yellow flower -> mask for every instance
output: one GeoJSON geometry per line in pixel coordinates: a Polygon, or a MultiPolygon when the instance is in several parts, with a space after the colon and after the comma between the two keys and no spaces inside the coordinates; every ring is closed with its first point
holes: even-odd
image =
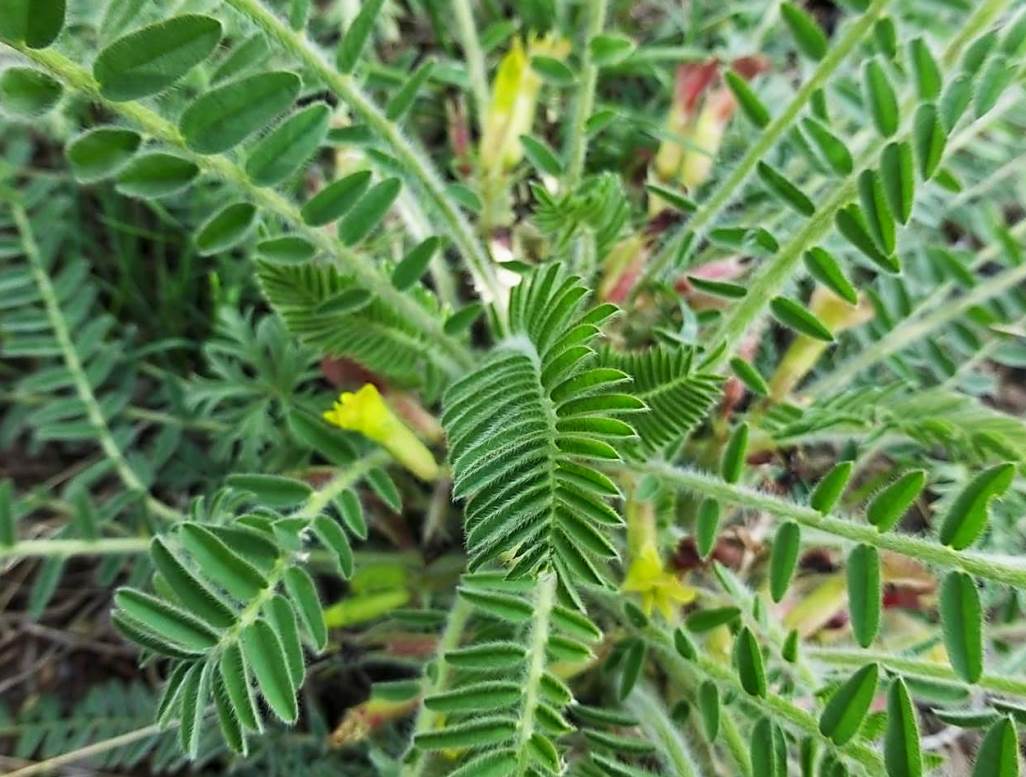
{"type": "Polygon", "coordinates": [[[373,384],[366,384],[355,393],[344,392],[331,409],[323,413],[324,420],[343,429],[355,431],[382,445],[394,458],[421,479],[428,481],[437,479],[439,468],[430,451],[390,410],[373,384]]]}
{"type": "Polygon", "coordinates": [[[675,609],[694,600],[696,593],[695,589],[685,585],[671,572],[666,571],[655,544],[646,542],[631,563],[623,587],[624,592],[640,593],[645,614],[650,615],[654,607],[658,608],[667,621],[674,619],[675,609]]]}
{"type": "Polygon", "coordinates": [[[492,95],[487,114],[482,120],[483,128],[479,149],[480,162],[486,177],[494,177],[513,168],[522,158],[521,135],[530,133],[534,120],[542,79],[530,66],[531,57],[540,55],[562,60],[569,52],[569,41],[547,36],[543,38],[531,38],[526,48],[519,38],[515,38],[510,49],[500,61],[492,87],[492,95]]]}

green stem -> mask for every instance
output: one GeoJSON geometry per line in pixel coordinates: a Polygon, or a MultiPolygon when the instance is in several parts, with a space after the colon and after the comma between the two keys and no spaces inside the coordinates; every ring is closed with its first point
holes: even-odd
{"type": "Polygon", "coordinates": [[[677,777],[700,777],[687,745],[676,724],[671,721],[662,702],[646,684],[638,684],[624,703],[640,722],[642,728],[648,739],[657,743],[658,751],[671,770],[664,773],[677,775],[677,777]]]}
{"type": "Polygon", "coordinates": [[[164,520],[171,522],[184,520],[183,514],[153,497],[129,463],[114,439],[103,413],[97,401],[71,336],[56,293],[39,252],[28,217],[21,205],[13,203],[12,211],[24,251],[28,259],[52,329],[79,398],[85,406],[87,419],[95,431],[98,443],[126,487],[131,491],[145,494],[145,504],[150,511],[164,520]]]}
{"type": "Polygon", "coordinates": [[[137,102],[116,102],[107,100],[100,94],[98,85],[89,72],[52,49],[41,50],[17,48],[20,53],[66,85],[83,93],[112,112],[125,118],[151,136],[174,147],[203,171],[236,187],[253,203],[275,214],[354,275],[360,283],[427,335],[431,344],[425,348],[426,354],[438,367],[451,376],[460,376],[473,362],[473,356],[463,344],[445,333],[440,322],[411,297],[395,289],[390,280],[374,263],[346,247],[323,230],[306,225],[297,206],[278,192],[256,185],[239,166],[223,155],[203,156],[190,150],[176,127],[158,114],[137,102]]]}
{"type": "Polygon", "coordinates": [[[146,537],[129,537],[125,538],[103,538],[94,540],[76,539],[48,539],[26,540],[18,542],[12,546],[0,546],[0,560],[34,557],[67,557],[81,555],[112,555],[146,553],[150,544],[150,539],[146,537]]]}
{"type": "Polygon", "coordinates": [[[547,659],[546,655],[549,637],[551,613],[555,604],[556,586],[555,573],[547,572],[540,577],[537,583],[527,660],[527,671],[524,681],[525,688],[521,714],[518,724],[517,740],[515,746],[518,764],[514,773],[519,777],[530,773],[531,757],[530,740],[534,733],[537,708],[541,701],[540,690],[547,659]]]}
{"type": "Polygon", "coordinates": [[[455,16],[457,32],[464,55],[476,110],[476,119],[479,131],[483,130],[483,125],[489,109],[490,100],[485,57],[477,34],[477,30],[469,0],[453,0],[452,9],[455,16]]]}
{"type": "MultiPolygon", "coordinates": [[[[713,371],[726,363],[734,354],[750,327],[763,313],[769,302],[790,278],[804,251],[811,246],[830,229],[836,212],[855,197],[858,178],[862,171],[874,165],[886,139],[877,136],[860,155],[854,170],[827,201],[804,224],[802,228],[756,275],[749,286],[746,296],[733,307],[714,336],[713,342],[725,344],[714,363],[708,366],[713,371]]],[[[966,24],[966,28],[977,30],[983,27],[1007,4],[1008,0],[989,0],[978,7],[966,24]]],[[[964,42],[961,35],[946,48],[943,60],[947,67],[955,60],[964,42]]],[[[918,98],[910,94],[902,103],[900,114],[906,117],[905,125],[909,124],[908,117],[918,98]]],[[[902,136],[907,139],[912,131],[906,130],[902,136]]]]}
{"type": "MultiPolygon", "coordinates": [[[[436,647],[433,664],[434,668],[433,674],[425,671],[422,683],[423,687],[421,704],[415,720],[412,740],[418,734],[426,733],[435,729],[439,719],[439,713],[429,709],[423,704],[423,698],[442,692],[446,689],[451,678],[452,670],[445,660],[446,654],[458,646],[467,622],[473,609],[471,605],[458,595],[449,614],[445,628],[436,647]]],[[[404,777],[422,777],[431,760],[429,753],[417,752],[414,759],[403,771],[404,777]]]]}
{"type": "Polygon", "coordinates": [[[874,0],[871,6],[847,28],[842,36],[832,43],[829,51],[806,82],[801,87],[783,111],[770,122],[730,173],[724,178],[701,206],[691,217],[666,243],[645,270],[644,275],[634,287],[636,291],[647,283],[659,277],[670,262],[675,259],[689,233],[697,235],[690,245],[695,246],[703,233],[715,220],[751,175],[758,163],[786,132],[792,128],[799,114],[818,89],[822,88],[848,55],[869,32],[889,0],[874,0]]]}
{"type": "Polygon", "coordinates": [[[969,688],[975,687],[994,692],[1022,698],[1026,698],[1026,681],[990,674],[983,674],[974,684],[966,683],[947,665],[896,656],[885,652],[808,647],[802,649],[811,660],[834,666],[849,667],[860,667],[872,662],[877,662],[896,672],[946,681],[969,688]]]}
{"type": "Polygon", "coordinates": [[[607,0],[590,0],[587,4],[588,23],[585,33],[584,45],[581,54],[580,83],[568,140],[568,150],[567,173],[562,187],[564,192],[573,191],[580,182],[583,173],[587,150],[587,139],[586,124],[594,110],[595,96],[599,70],[591,55],[590,41],[601,33],[604,27],[607,10],[607,0]]]}
{"type": "Polygon", "coordinates": [[[811,714],[792,704],[784,698],[772,693],[763,698],[749,695],[743,689],[734,671],[723,665],[700,655],[693,661],[688,661],[679,655],[674,647],[672,636],[651,624],[640,632],[666,659],[664,665],[668,670],[690,674],[696,672],[707,677],[753,707],[805,735],[811,735],[826,747],[858,763],[872,774],[883,774],[883,765],[879,756],[870,748],[856,741],[838,747],[820,733],[818,722],[811,714]]]}
{"type": "Polygon", "coordinates": [[[445,189],[445,185],[425,153],[405,137],[397,125],[388,119],[381,110],[358,86],[352,76],[339,73],[302,31],[293,30],[259,0],[226,0],[226,2],[280,43],[289,54],[309,68],[370,127],[374,134],[388,145],[401,164],[419,184],[444,223],[448,235],[454,242],[478,285],[500,306],[505,306],[505,293],[499,281],[492,262],[484,247],[476,238],[470,225],[445,189]]]}
{"type": "Polygon", "coordinates": [[[175,720],[166,725],[153,724],[64,753],[26,766],[7,773],[7,777],[30,777],[37,775],[54,773],[57,768],[82,760],[106,753],[112,750],[129,745],[143,739],[165,733],[169,730],[168,726],[173,727],[178,725],[179,721],[175,720]]]}
{"type": "Polygon", "coordinates": [[[1026,588],[1026,565],[1012,563],[996,556],[968,551],[957,551],[933,542],[902,534],[892,533],[881,533],[873,526],[855,521],[854,516],[842,519],[822,514],[811,508],[743,486],[728,483],[716,476],[693,470],[656,462],[642,465],[637,470],[657,477],[694,493],[793,520],[804,526],[832,534],[855,543],[863,543],[927,563],[946,568],[958,569],[979,577],[1019,588],[1026,588]]]}
{"type": "MultiPolygon", "coordinates": [[[[378,449],[365,457],[351,463],[320,488],[309,495],[300,509],[290,515],[291,519],[299,519],[311,522],[341,493],[353,485],[371,470],[387,462],[390,458],[385,451],[378,449]]],[[[225,631],[220,640],[219,647],[223,649],[237,641],[245,630],[249,626],[258,618],[264,605],[274,597],[285,574],[295,561],[288,552],[279,558],[266,576],[267,586],[258,593],[240,613],[238,619],[225,631]]]]}

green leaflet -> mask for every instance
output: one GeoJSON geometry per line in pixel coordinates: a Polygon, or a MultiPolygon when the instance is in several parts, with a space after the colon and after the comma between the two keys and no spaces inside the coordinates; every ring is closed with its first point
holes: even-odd
{"type": "Polygon", "coordinates": [[[752,696],[765,697],[767,693],[767,682],[761,649],[755,637],[747,627],[743,627],[734,639],[733,660],[743,689],[752,696]]]}
{"type": "Polygon", "coordinates": [[[428,709],[440,712],[452,713],[490,712],[512,705],[521,697],[522,688],[519,683],[507,681],[484,681],[462,686],[455,690],[429,696],[424,699],[424,706],[428,709]]]}
{"type": "Polygon", "coordinates": [[[368,0],[361,4],[359,12],[346,30],[338,49],[336,61],[339,72],[343,74],[350,74],[355,67],[366,43],[372,32],[374,23],[383,4],[383,0],[368,0]]]}
{"type": "Polygon", "coordinates": [[[874,546],[859,544],[849,555],[847,569],[847,581],[852,629],[857,642],[863,647],[868,647],[874,640],[879,630],[881,614],[882,582],[879,553],[874,546]]]}
{"type": "Polygon", "coordinates": [[[715,741],[718,734],[720,722],[720,702],[719,689],[714,682],[707,680],[701,683],[698,690],[698,704],[702,719],[704,732],[710,741],[715,741]]]}
{"type": "Polygon", "coordinates": [[[906,473],[880,491],[870,502],[866,510],[866,519],[883,533],[894,527],[920,494],[926,482],[926,470],[913,470],[906,473]]]}
{"type": "Polygon", "coordinates": [[[254,74],[213,89],[190,104],[183,113],[179,123],[179,128],[189,148],[199,153],[214,154],[229,150],[247,137],[265,126],[293,103],[298,95],[301,83],[297,75],[287,71],[254,74]]]}
{"type": "Polygon", "coordinates": [[[782,324],[806,336],[827,342],[833,342],[833,335],[825,325],[813,314],[792,299],[778,295],[770,301],[770,310],[773,316],[782,324]]]}
{"type": "MultiPolygon", "coordinates": [[[[483,311],[483,306],[479,303],[471,303],[456,311],[445,320],[442,330],[451,335],[457,335],[462,333],[469,329],[472,325],[480,316],[483,311]]],[[[626,426],[627,431],[625,435],[628,437],[633,436],[633,430],[626,426]]]]}
{"type": "Polygon", "coordinates": [[[231,750],[244,756],[248,750],[246,739],[242,725],[232,706],[224,685],[223,679],[218,671],[211,665],[210,677],[211,685],[211,693],[223,737],[231,750]]]}
{"type": "Polygon", "coordinates": [[[72,139],[66,147],[66,155],[76,178],[83,183],[93,182],[116,174],[133,158],[141,143],[142,137],[134,131],[115,127],[97,127],[81,134],[72,139]]]}
{"type": "Polygon", "coordinates": [[[301,481],[281,476],[257,474],[240,474],[230,475],[227,480],[228,485],[241,490],[250,492],[256,496],[260,503],[273,507],[288,507],[298,504],[310,496],[313,492],[312,488],[307,484],[301,481]]]}
{"type": "Polygon", "coordinates": [[[507,670],[520,664],[526,656],[526,648],[514,642],[486,642],[475,645],[450,651],[445,654],[445,661],[455,667],[466,670],[490,671],[495,670],[507,670]]]}
{"type": "Polygon", "coordinates": [[[718,281],[702,278],[698,276],[690,275],[686,279],[698,290],[710,294],[730,299],[740,299],[747,295],[747,289],[741,285],[723,281],[718,281]]]}
{"type": "Polygon", "coordinates": [[[875,21],[873,31],[874,41],[879,52],[885,56],[888,60],[894,60],[897,55],[897,31],[896,26],[892,18],[888,16],[882,16],[875,21]]]}
{"type": "Polygon", "coordinates": [[[547,143],[540,139],[529,135],[521,135],[520,141],[524,154],[535,168],[540,172],[552,176],[557,177],[563,174],[563,165],[556,153],[547,143]]]}
{"type": "Polygon", "coordinates": [[[178,694],[179,714],[179,738],[182,748],[191,759],[195,759],[198,753],[199,742],[205,710],[209,697],[211,665],[205,662],[196,662],[182,680],[181,688],[178,694]]]}
{"type": "Polygon", "coordinates": [[[66,6],[65,0],[5,0],[0,18],[0,39],[16,43],[23,43],[30,49],[46,48],[56,39],[64,25],[66,6]]]}
{"type": "Polygon", "coordinates": [[[766,163],[760,161],[757,166],[757,173],[764,184],[772,193],[798,213],[806,217],[812,216],[815,212],[815,207],[811,200],[794,184],[781,173],[766,163]]]}
{"type": "Polygon", "coordinates": [[[263,33],[257,32],[244,41],[233,46],[228,54],[211,75],[210,83],[215,85],[236,77],[254,68],[267,59],[269,52],[269,46],[263,33]]]}
{"type": "Polygon", "coordinates": [[[618,692],[620,701],[626,699],[630,694],[640,677],[646,657],[647,651],[646,643],[640,639],[635,638],[628,641],[620,663],[621,673],[620,683],[618,692]]]}
{"type": "Polygon", "coordinates": [[[244,241],[254,227],[256,220],[256,207],[247,202],[239,202],[225,206],[201,226],[195,238],[196,245],[201,255],[212,255],[232,248],[244,241]]]}
{"type": "Polygon", "coordinates": [[[387,120],[397,121],[408,111],[413,104],[420,89],[434,71],[434,60],[426,59],[414,73],[388,101],[385,112],[387,120]]]}
{"type": "Polygon", "coordinates": [[[314,153],[326,137],[331,111],[325,103],[315,103],[296,112],[285,120],[251,150],[246,163],[246,171],[254,183],[263,186],[272,186],[294,175],[314,153]]]}
{"type": "Polygon", "coordinates": [[[630,39],[621,35],[603,34],[593,37],[588,43],[590,55],[595,63],[601,67],[617,64],[627,58],[636,48],[635,43],[630,39]]]}
{"type": "Polygon", "coordinates": [[[885,70],[878,60],[874,59],[866,63],[863,72],[863,83],[865,99],[876,128],[882,136],[887,137],[894,135],[897,131],[900,117],[898,104],[896,95],[885,70]]]}
{"type": "Polygon", "coordinates": [[[15,519],[13,508],[13,482],[9,479],[0,480],[0,547],[12,547],[16,541],[15,519]]]}
{"type": "Polygon", "coordinates": [[[349,542],[340,525],[331,517],[322,514],[316,517],[313,522],[313,529],[321,543],[333,554],[337,563],[337,567],[342,577],[346,579],[352,576],[354,565],[353,553],[349,542]]]}
{"type": "Polygon", "coordinates": [[[339,225],[338,234],[344,244],[351,246],[359,242],[377,226],[400,193],[401,183],[398,178],[388,178],[373,186],[347,213],[339,225]]]}
{"type": "Polygon", "coordinates": [[[755,367],[749,362],[739,357],[733,357],[730,361],[730,365],[732,370],[745,386],[753,393],[761,396],[765,396],[769,394],[769,387],[765,380],[755,367]]]}
{"type": "Polygon", "coordinates": [[[715,547],[720,518],[721,508],[718,500],[707,498],[701,502],[696,520],[695,539],[698,552],[702,559],[707,559],[715,547]]]}
{"type": "Polygon", "coordinates": [[[698,208],[697,203],[683,194],[674,189],[648,182],[645,186],[646,190],[655,195],[683,213],[692,213],[698,208]]]}
{"type": "Polygon", "coordinates": [[[201,620],[217,628],[225,628],[235,623],[237,615],[223,600],[177,558],[162,537],[155,537],[151,543],[150,556],[157,570],[172,589],[185,610],[196,615],[201,620]]]}
{"type": "Polygon", "coordinates": [[[358,495],[352,489],[345,489],[336,500],[340,515],[345,526],[357,539],[364,540],[368,537],[368,527],[358,495]]]}
{"type": "Polygon", "coordinates": [[[939,113],[944,130],[950,132],[955,126],[971,102],[974,94],[974,84],[972,78],[966,74],[961,73],[948,81],[940,98],[939,107],[939,113]]]}
{"type": "Polygon", "coordinates": [[[293,682],[285,652],[279,637],[265,619],[259,618],[244,629],[241,635],[241,645],[246,664],[252,671],[262,695],[270,708],[283,722],[294,723],[298,716],[298,709],[293,682]]]}
{"type": "Polygon", "coordinates": [[[750,746],[750,755],[753,777],[786,777],[787,772],[786,757],[786,747],[781,729],[767,717],[763,717],[754,725],[750,746]]]}
{"type": "Polygon", "coordinates": [[[117,179],[117,190],[127,196],[153,198],[165,196],[176,193],[189,186],[199,173],[199,169],[195,163],[177,156],[160,152],[152,152],[135,157],[122,170],[117,179]]]}
{"type": "Polygon", "coordinates": [[[851,460],[838,463],[817,484],[810,497],[810,506],[815,510],[824,514],[829,513],[837,503],[843,493],[852,473],[854,464],[851,460]]]}
{"type": "Polygon", "coordinates": [[[797,659],[798,655],[799,641],[799,635],[796,629],[790,629],[781,648],[781,655],[784,660],[790,663],[794,663],[797,659]]]}
{"type": "Polygon", "coordinates": [[[414,744],[419,748],[426,750],[444,750],[452,748],[478,748],[497,744],[511,738],[516,730],[516,721],[512,718],[497,716],[474,720],[454,725],[450,725],[437,731],[418,733],[414,738],[414,744]]]}
{"type": "Polygon", "coordinates": [[[802,127],[806,135],[812,140],[822,157],[836,175],[847,175],[852,172],[854,163],[850,152],[846,144],[829,130],[824,124],[812,117],[807,117],[802,120],[802,127]]]}
{"type": "Polygon", "coordinates": [[[518,597],[503,593],[483,590],[465,586],[461,586],[458,591],[462,597],[484,612],[500,620],[515,622],[521,622],[529,620],[533,611],[529,603],[518,597]]]}
{"type": "Polygon", "coordinates": [[[497,750],[486,752],[467,761],[458,768],[451,772],[450,777],[505,777],[513,772],[517,765],[517,758],[514,752],[509,750],[497,750]]]}
{"type": "Polygon", "coordinates": [[[936,100],[940,95],[943,82],[939,66],[924,38],[918,37],[909,42],[909,55],[915,77],[919,99],[924,102],[936,100]]]}
{"type": "Polygon", "coordinates": [[[986,527],[989,516],[989,505],[992,500],[1002,495],[1010,487],[1015,475],[1015,465],[1009,461],[992,467],[980,473],[963,489],[952,503],[943,521],[939,534],[940,543],[958,550],[965,549],[974,543],[981,535],[986,527]]]}
{"type": "Polygon", "coordinates": [[[362,170],[350,174],[330,184],[321,190],[302,207],[301,214],[303,221],[310,226],[323,226],[343,216],[366,191],[370,184],[371,174],[369,170],[362,170]]]}
{"type": "Polygon", "coordinates": [[[826,55],[828,44],[826,36],[815,20],[802,9],[790,2],[783,2],[780,7],[781,16],[795,39],[798,49],[806,56],[814,60],[820,60],[826,55]]]}
{"type": "Polygon", "coordinates": [[[972,777],[1019,777],[1018,741],[1014,721],[1006,717],[994,724],[986,733],[977,751],[972,777]]]}
{"type": "Polygon", "coordinates": [[[907,224],[910,218],[914,201],[915,179],[914,162],[912,148],[907,142],[896,143],[892,142],[885,147],[881,155],[880,175],[890,211],[900,223],[907,224]]]}
{"type": "Polygon", "coordinates": [[[424,240],[408,252],[394,269],[391,279],[394,286],[401,291],[404,291],[417,283],[427,270],[433,257],[442,244],[442,239],[434,235],[424,240]]]}
{"type": "Polygon", "coordinates": [[[562,61],[553,57],[541,55],[531,56],[530,64],[531,68],[546,81],[556,87],[565,87],[573,85],[577,79],[573,70],[562,61]]]}
{"type": "Polygon", "coordinates": [[[323,612],[314,582],[308,573],[301,567],[293,566],[288,569],[284,576],[285,587],[306,632],[310,637],[315,648],[319,651],[325,649],[327,642],[327,632],[323,612]]]}
{"type": "Polygon", "coordinates": [[[947,136],[939,118],[937,108],[933,103],[923,103],[918,108],[914,118],[913,137],[920,177],[925,181],[933,177],[943,157],[947,136]]]}
{"type": "Polygon", "coordinates": [[[219,662],[218,669],[225,693],[237,718],[242,725],[249,730],[258,732],[263,729],[258,713],[249,676],[249,671],[239,644],[235,642],[225,647],[219,662]]]}
{"type": "Polygon", "coordinates": [[[274,632],[280,639],[288,667],[293,686],[298,690],[302,685],[305,674],[305,666],[296,617],[294,610],[288,600],[280,594],[276,594],[264,605],[263,612],[264,616],[274,632]]]}
{"type": "Polygon", "coordinates": [[[759,128],[763,128],[770,123],[771,118],[768,110],[744,78],[732,70],[728,70],[724,75],[725,82],[737,100],[746,118],[759,128]]]}
{"type": "Polygon", "coordinates": [[[749,429],[747,423],[741,423],[735,427],[723,451],[720,467],[721,477],[729,483],[737,483],[740,479],[743,472],[748,445],[749,429]]]}
{"type": "Polygon", "coordinates": [[[884,742],[884,759],[888,777],[922,777],[923,765],[916,711],[904,680],[898,676],[892,683],[887,694],[887,725],[884,742]]]}
{"type": "Polygon", "coordinates": [[[775,535],[771,550],[770,567],[770,588],[771,596],[774,602],[781,602],[789,587],[796,568],[801,542],[801,532],[800,527],[795,521],[789,521],[780,525],[775,535]]]}
{"type": "Polygon", "coordinates": [[[946,574],[941,587],[939,607],[945,646],[952,667],[959,676],[968,682],[975,683],[983,673],[983,613],[975,580],[967,573],[953,570],[946,574]]]}
{"type": "Polygon", "coordinates": [[[854,737],[867,713],[876,691],[879,669],[878,664],[872,663],[861,668],[834,692],[828,701],[820,717],[819,728],[821,733],[832,740],[837,745],[843,745],[854,737]]]}
{"type": "Polygon", "coordinates": [[[881,251],[869,233],[865,216],[859,207],[853,203],[837,211],[835,215],[835,222],[842,235],[855,247],[883,271],[894,274],[900,273],[901,269],[898,259],[881,251]]]}
{"type": "Polygon", "coordinates": [[[101,51],[93,64],[93,74],[104,97],[118,101],[133,100],[163,91],[208,57],[219,43],[222,32],[221,23],[210,17],[190,14],[174,17],[142,28],[120,38],[101,51]]]}
{"type": "Polygon", "coordinates": [[[15,115],[26,118],[34,117],[47,112],[55,106],[63,94],[63,88],[60,83],[44,72],[31,68],[14,66],[0,72],[0,107],[15,115]]]}
{"type": "Polygon", "coordinates": [[[735,621],[740,615],[740,609],[733,606],[695,610],[686,616],[685,621],[688,629],[696,633],[701,633],[735,621]]]}
{"type": "Polygon", "coordinates": [[[273,262],[285,264],[300,264],[309,260],[316,254],[317,249],[313,244],[303,238],[290,235],[264,240],[256,244],[256,251],[264,258],[273,262]]]}
{"type": "Polygon", "coordinates": [[[812,277],[835,294],[854,306],[858,304],[858,295],[854,287],[845,275],[835,257],[825,249],[815,245],[803,254],[803,260],[806,268],[812,277]]]}
{"type": "Polygon", "coordinates": [[[858,180],[858,187],[861,206],[869,231],[877,245],[883,253],[889,255],[893,254],[896,244],[896,228],[894,218],[891,213],[880,178],[874,171],[866,169],[860,174],[858,180]]]}
{"type": "Polygon", "coordinates": [[[186,523],[181,525],[179,530],[183,545],[207,577],[223,587],[233,596],[245,602],[255,598],[269,583],[258,570],[229,547],[211,531],[195,523],[186,523]]]}
{"type": "Polygon", "coordinates": [[[989,59],[980,77],[974,96],[974,112],[977,118],[981,117],[995,107],[999,98],[1012,82],[1018,69],[1018,64],[1010,61],[1004,54],[997,54],[989,59]]]}
{"type": "Polygon", "coordinates": [[[678,626],[674,631],[674,646],[679,655],[687,660],[694,660],[697,654],[696,648],[690,637],[687,634],[683,626],[678,626]]]}
{"type": "Polygon", "coordinates": [[[130,619],[132,624],[144,630],[158,640],[166,640],[173,646],[180,646],[188,650],[204,651],[216,646],[218,639],[217,631],[194,616],[179,609],[153,596],[131,588],[119,588],[115,595],[114,601],[117,607],[130,619]]]}

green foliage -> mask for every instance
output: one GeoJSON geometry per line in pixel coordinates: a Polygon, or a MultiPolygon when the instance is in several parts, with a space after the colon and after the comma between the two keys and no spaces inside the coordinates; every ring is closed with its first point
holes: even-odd
{"type": "Polygon", "coordinates": [[[84,759],[101,770],[366,775],[705,775],[863,774],[914,777],[975,759],[974,774],[1019,774],[1017,726],[1026,720],[1019,669],[1026,435],[1021,394],[1026,271],[1020,201],[1025,119],[1019,63],[1026,41],[1026,13],[1010,0],[929,4],[849,0],[827,14],[810,3],[693,5],[684,16],[658,3],[476,4],[227,0],[215,15],[207,4],[9,2],[0,13],[5,68],[0,75],[0,447],[0,564],[15,584],[3,592],[38,669],[6,671],[0,735],[33,774],[84,759]],[[136,659],[144,670],[132,686],[108,682],[136,659]],[[36,640],[104,656],[83,663],[36,640]]]}

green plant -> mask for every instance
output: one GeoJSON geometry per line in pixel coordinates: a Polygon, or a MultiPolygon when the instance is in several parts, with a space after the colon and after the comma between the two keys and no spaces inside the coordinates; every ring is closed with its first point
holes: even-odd
{"type": "Polygon", "coordinates": [[[1019,774],[1017,727],[1026,719],[1022,611],[1026,444],[1022,387],[1026,293],[1021,190],[1026,9],[1012,0],[853,0],[809,8],[799,3],[530,2],[510,16],[501,3],[188,0],[174,9],[128,0],[93,6],[60,0],[9,0],[2,14],[0,224],[1,443],[45,474],[5,465],[0,487],[0,565],[35,577],[10,597],[44,636],[85,630],[109,651],[126,647],[147,673],[131,686],[96,680],[80,700],[23,694],[0,722],[14,774],[29,775],[84,758],[99,767],[174,769],[422,775],[920,775],[970,764],[973,776],[1019,774]],[[68,575],[94,580],[104,612],[61,620],[68,575]]]}

